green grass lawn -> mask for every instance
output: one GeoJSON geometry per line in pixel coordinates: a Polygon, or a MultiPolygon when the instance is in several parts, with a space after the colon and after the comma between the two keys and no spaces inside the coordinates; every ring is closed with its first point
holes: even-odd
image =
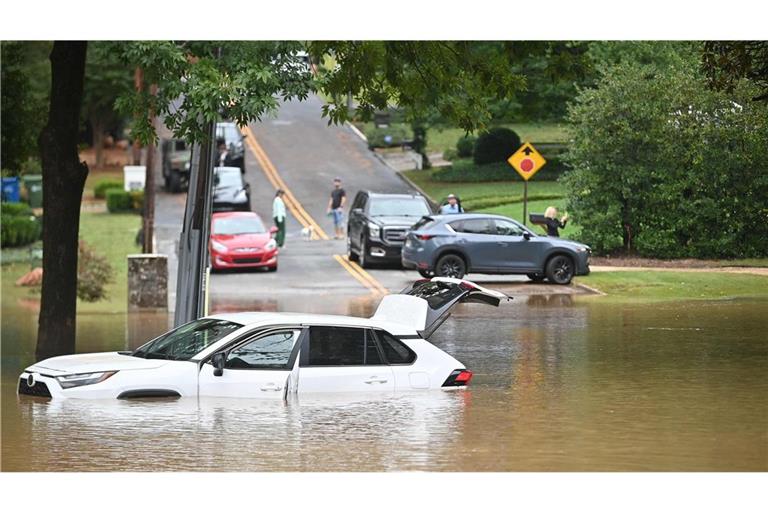
{"type": "MultiPolygon", "coordinates": [[[[522,181],[467,182],[445,182],[432,180],[429,171],[405,171],[404,174],[426,192],[434,201],[439,201],[451,193],[457,194],[464,200],[477,199],[487,197],[503,196],[507,195],[513,198],[523,196],[524,185],[522,181]]],[[[554,181],[539,181],[531,180],[527,186],[530,199],[538,195],[565,195],[562,185],[554,181]]]]}
{"type": "MultiPolygon", "coordinates": [[[[515,131],[519,136],[522,141],[526,140],[533,143],[553,143],[566,142],[569,140],[569,136],[566,125],[553,123],[517,123],[502,125],[515,131]]],[[[442,152],[449,148],[455,148],[456,142],[466,134],[462,128],[447,128],[443,129],[435,128],[429,128],[427,135],[427,151],[431,153],[434,152],[442,152]]]]}
{"type": "Polygon", "coordinates": [[[660,301],[679,300],[747,298],[768,298],[768,276],[708,271],[696,272],[656,271],[643,270],[641,271],[608,271],[594,272],[587,276],[578,277],[574,281],[597,289],[607,294],[609,298],[624,300],[653,300],[660,301]]]}

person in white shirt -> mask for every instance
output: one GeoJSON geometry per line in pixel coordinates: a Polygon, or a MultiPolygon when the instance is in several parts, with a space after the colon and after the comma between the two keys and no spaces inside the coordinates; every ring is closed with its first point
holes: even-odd
{"type": "Polygon", "coordinates": [[[448,204],[443,205],[440,210],[440,214],[456,214],[463,213],[463,209],[458,201],[458,198],[454,194],[450,194],[447,196],[448,204]]]}
{"type": "Polygon", "coordinates": [[[282,248],[284,244],[286,227],[285,225],[286,221],[286,213],[285,204],[282,198],[285,192],[281,189],[277,189],[273,203],[273,214],[272,212],[273,219],[278,230],[275,236],[275,240],[279,248],[282,248]]]}
{"type": "Polygon", "coordinates": [[[227,166],[228,162],[228,148],[226,143],[223,139],[219,139],[217,143],[218,159],[218,166],[227,166]]]}

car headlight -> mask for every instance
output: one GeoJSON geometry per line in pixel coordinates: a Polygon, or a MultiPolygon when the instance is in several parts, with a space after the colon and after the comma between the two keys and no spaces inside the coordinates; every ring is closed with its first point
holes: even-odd
{"type": "Polygon", "coordinates": [[[185,170],[189,170],[190,168],[190,162],[186,162],[184,166],[185,170]]]}
{"type": "Polygon", "coordinates": [[[576,251],[580,253],[586,252],[589,250],[588,247],[581,246],[576,248],[576,251]]]}
{"type": "Polygon", "coordinates": [[[101,372],[78,374],[67,375],[56,377],[56,378],[60,385],[64,389],[99,383],[109,378],[117,373],[117,371],[109,371],[105,372],[101,372]]]}
{"type": "Polygon", "coordinates": [[[218,242],[212,240],[211,244],[212,248],[216,250],[217,252],[226,253],[228,250],[226,246],[218,242]]]}
{"type": "Polygon", "coordinates": [[[270,239],[266,244],[265,246],[265,250],[269,251],[275,249],[277,246],[276,242],[274,239],[270,239]]]}
{"type": "Polygon", "coordinates": [[[374,223],[370,222],[369,221],[368,226],[369,232],[371,237],[374,238],[379,238],[380,236],[381,231],[380,226],[374,223]]]}

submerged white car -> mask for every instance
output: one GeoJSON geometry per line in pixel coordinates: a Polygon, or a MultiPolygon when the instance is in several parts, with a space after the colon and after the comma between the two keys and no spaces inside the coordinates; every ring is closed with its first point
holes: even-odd
{"type": "Polygon", "coordinates": [[[462,302],[475,302],[497,306],[506,295],[460,279],[435,278],[418,281],[402,292],[385,296],[372,318],[294,313],[238,313],[214,315],[187,323],[145,344],[134,351],[85,354],[54,357],[35,363],[20,375],[18,394],[60,398],[129,398],[163,396],[182,397],[210,396],[221,397],[284,398],[291,394],[338,392],[386,392],[433,389],[459,389],[467,386],[473,374],[464,365],[426,340],[450,314],[453,307],[462,302]]]}

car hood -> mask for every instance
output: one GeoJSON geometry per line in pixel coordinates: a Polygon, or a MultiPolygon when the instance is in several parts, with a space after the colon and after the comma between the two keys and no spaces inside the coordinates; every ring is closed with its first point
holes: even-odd
{"type": "Polygon", "coordinates": [[[222,244],[231,249],[246,247],[250,247],[263,248],[270,239],[271,241],[271,235],[268,233],[239,234],[233,235],[216,234],[211,236],[211,240],[222,244]]]}
{"type": "Polygon", "coordinates": [[[237,203],[246,202],[247,198],[246,194],[241,191],[244,190],[240,187],[224,186],[226,187],[218,187],[213,190],[213,202],[224,202],[237,203]]]}
{"type": "Polygon", "coordinates": [[[376,223],[385,226],[400,226],[409,227],[413,225],[418,222],[421,217],[411,216],[378,216],[376,217],[371,217],[371,220],[376,223]]]}
{"type": "Polygon", "coordinates": [[[58,375],[107,371],[148,369],[157,368],[165,365],[169,361],[161,359],[145,359],[126,355],[122,355],[116,352],[81,354],[53,357],[39,362],[27,368],[28,371],[58,375]]]}
{"type": "Polygon", "coordinates": [[[549,237],[552,242],[552,246],[561,247],[573,250],[581,249],[585,249],[590,250],[589,246],[578,242],[569,240],[561,239],[553,239],[553,237],[549,237]]]}

